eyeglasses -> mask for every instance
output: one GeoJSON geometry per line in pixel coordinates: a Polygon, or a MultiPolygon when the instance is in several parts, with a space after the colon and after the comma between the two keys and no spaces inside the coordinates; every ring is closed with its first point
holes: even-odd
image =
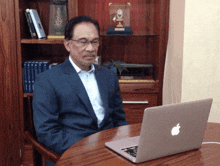
{"type": "Polygon", "coordinates": [[[69,40],[75,41],[78,45],[78,46],[82,47],[86,47],[91,43],[92,46],[94,47],[98,47],[99,45],[99,39],[96,39],[92,41],[88,41],[87,39],[81,39],[77,40],[71,39],[69,40]]]}

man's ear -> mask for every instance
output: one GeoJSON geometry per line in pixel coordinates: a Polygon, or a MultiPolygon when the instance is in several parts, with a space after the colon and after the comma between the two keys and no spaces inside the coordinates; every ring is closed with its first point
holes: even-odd
{"type": "Polygon", "coordinates": [[[70,52],[70,42],[66,40],[64,40],[64,45],[67,51],[70,52]]]}

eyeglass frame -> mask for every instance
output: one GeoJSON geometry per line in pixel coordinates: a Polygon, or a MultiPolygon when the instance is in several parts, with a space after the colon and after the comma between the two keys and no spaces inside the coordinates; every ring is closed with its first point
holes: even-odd
{"type": "Polygon", "coordinates": [[[68,41],[74,41],[78,43],[79,44],[81,44],[81,47],[84,48],[88,47],[89,43],[90,45],[90,42],[93,47],[98,47],[100,45],[99,38],[97,39],[93,39],[95,40],[90,41],[84,38],[82,38],[77,40],[71,39],[68,41]],[[97,40],[98,43],[92,43],[97,40]],[[86,41],[84,42],[79,42],[83,40],[84,40],[86,41]]]}

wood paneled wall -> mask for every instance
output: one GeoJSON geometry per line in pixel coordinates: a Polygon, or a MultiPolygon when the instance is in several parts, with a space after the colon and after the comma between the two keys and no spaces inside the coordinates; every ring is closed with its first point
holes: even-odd
{"type": "Polygon", "coordinates": [[[21,91],[18,83],[20,78],[18,78],[20,72],[17,65],[22,63],[18,63],[17,54],[17,48],[16,44],[18,39],[16,34],[15,17],[15,10],[11,7],[14,7],[16,2],[13,0],[0,0],[0,166],[14,166],[21,165],[21,159],[20,155],[22,148],[22,141],[21,140],[22,136],[20,132],[21,130],[22,122],[20,118],[20,101],[21,97],[19,97],[21,91]]]}

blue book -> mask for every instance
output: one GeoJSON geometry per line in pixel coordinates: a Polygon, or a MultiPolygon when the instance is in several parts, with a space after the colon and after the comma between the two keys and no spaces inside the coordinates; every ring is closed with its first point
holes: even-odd
{"type": "Polygon", "coordinates": [[[49,62],[43,62],[43,66],[41,67],[43,67],[42,72],[43,72],[49,69],[49,62]]]}
{"type": "Polygon", "coordinates": [[[31,61],[30,63],[31,67],[30,65],[31,79],[31,92],[29,93],[33,93],[35,80],[35,73],[34,62],[31,61]]]}
{"type": "Polygon", "coordinates": [[[38,64],[38,73],[41,73],[42,71],[42,66],[43,62],[41,61],[39,61],[38,64]]]}
{"type": "Polygon", "coordinates": [[[34,63],[34,68],[35,76],[34,81],[35,81],[37,76],[39,73],[39,63],[40,62],[36,61],[34,63]]]}
{"type": "Polygon", "coordinates": [[[25,93],[28,93],[28,84],[27,71],[27,62],[24,62],[23,69],[23,88],[25,93]]]}
{"type": "Polygon", "coordinates": [[[28,88],[27,89],[27,93],[32,93],[32,82],[31,69],[31,63],[29,60],[27,63],[27,84],[28,88]]]}

